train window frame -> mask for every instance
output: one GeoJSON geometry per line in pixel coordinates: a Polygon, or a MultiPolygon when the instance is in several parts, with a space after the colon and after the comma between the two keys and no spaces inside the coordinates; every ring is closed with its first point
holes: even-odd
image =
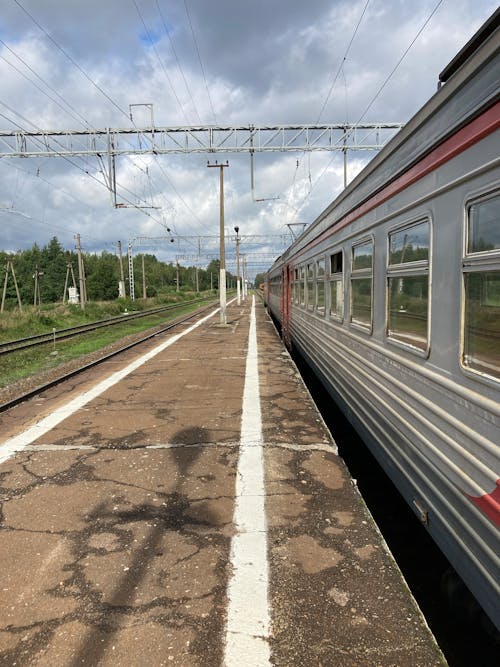
{"type": "Polygon", "coordinates": [[[329,253],[329,300],[328,307],[329,317],[332,322],[343,323],[345,316],[345,255],[344,248],[339,248],[334,251],[329,253]],[[333,284],[337,284],[340,283],[340,289],[336,289],[337,293],[340,292],[341,296],[341,314],[332,311],[332,299],[331,297],[333,284]],[[339,255],[341,256],[341,271],[332,272],[332,258],[339,255]]]}
{"type": "Polygon", "coordinates": [[[500,379],[500,367],[493,366],[496,373],[487,368],[487,364],[467,362],[467,357],[471,358],[471,355],[467,353],[469,344],[467,336],[467,318],[470,311],[467,296],[467,284],[471,277],[487,274],[500,274],[500,247],[488,250],[470,250],[470,243],[471,233],[470,216],[472,208],[495,199],[500,199],[500,190],[495,189],[475,197],[471,197],[466,200],[464,207],[463,245],[461,276],[461,311],[459,365],[464,374],[498,386],[500,379]]]}
{"type": "Polygon", "coordinates": [[[387,230],[386,244],[386,274],[385,287],[386,291],[385,308],[385,336],[388,343],[403,349],[423,358],[428,358],[431,348],[431,320],[432,310],[431,306],[432,296],[432,273],[433,223],[432,216],[428,214],[414,218],[387,230]],[[420,278],[427,277],[427,300],[425,345],[419,346],[410,340],[404,340],[391,332],[390,323],[390,311],[391,281],[406,278],[420,278]],[[391,263],[391,236],[401,233],[424,224],[428,226],[428,236],[427,259],[420,259],[391,263]]]}
{"type": "Polygon", "coordinates": [[[350,264],[349,287],[349,325],[354,328],[371,336],[373,332],[374,304],[374,276],[375,254],[375,240],[373,235],[369,235],[353,242],[350,249],[350,264]],[[353,286],[353,282],[370,279],[370,318],[368,324],[353,318],[353,297],[354,293],[353,286]],[[371,245],[371,266],[364,268],[354,268],[355,262],[355,249],[365,245],[371,245]]]}
{"type": "Polygon", "coordinates": [[[315,305],[314,311],[321,317],[325,317],[327,309],[326,308],[326,265],[327,263],[326,256],[323,255],[316,258],[315,263],[315,297],[314,301],[315,305]],[[319,294],[320,292],[319,287],[322,283],[323,293],[323,304],[320,306],[319,299],[319,294]],[[322,262],[322,275],[320,275],[320,265],[322,262]]]}

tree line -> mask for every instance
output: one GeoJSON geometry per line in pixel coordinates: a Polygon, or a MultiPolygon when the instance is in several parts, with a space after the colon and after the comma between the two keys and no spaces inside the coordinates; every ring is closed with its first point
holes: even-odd
{"type": "MultiPolygon", "coordinates": [[[[23,304],[35,303],[35,290],[37,286],[41,303],[54,303],[63,300],[65,283],[70,287],[74,286],[70,266],[76,278],[76,287],[79,288],[78,263],[77,251],[64,249],[57,237],[53,237],[46,246],[41,247],[35,243],[30,250],[19,251],[14,254],[0,251],[0,266],[2,270],[2,291],[7,277],[6,307],[15,305],[17,301],[15,286],[11,269],[7,272],[8,262],[11,260],[23,304]]],[[[153,254],[144,254],[144,271],[147,298],[177,290],[188,291],[203,291],[218,288],[219,270],[219,260],[212,260],[206,268],[187,267],[159,261],[153,254]]],[[[83,263],[85,272],[87,299],[93,301],[107,301],[117,299],[120,279],[120,261],[118,255],[103,250],[100,254],[82,252],[83,263]]],[[[136,296],[143,296],[143,287],[142,256],[134,256],[134,287],[136,296]]],[[[124,257],[123,262],[127,296],[129,294],[128,263],[124,257]]],[[[235,277],[228,273],[228,282],[234,281],[235,277]]]]}

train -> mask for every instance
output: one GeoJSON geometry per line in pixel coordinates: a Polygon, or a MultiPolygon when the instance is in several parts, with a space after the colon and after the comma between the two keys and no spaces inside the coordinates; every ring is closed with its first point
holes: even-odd
{"type": "Polygon", "coordinates": [[[436,93],[270,267],[264,281],[264,302],[278,325],[285,345],[298,351],[316,374],[327,392],[348,418],[499,632],[500,626],[500,141],[500,10],[496,11],[440,74],[436,93]]]}

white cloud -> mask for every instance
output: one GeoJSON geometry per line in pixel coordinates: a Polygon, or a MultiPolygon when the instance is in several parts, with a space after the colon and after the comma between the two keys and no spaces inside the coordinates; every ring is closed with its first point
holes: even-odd
{"type": "MultiPolygon", "coordinates": [[[[0,127],[11,128],[10,118],[23,128],[67,129],[81,127],[84,118],[92,127],[127,126],[128,104],[153,103],[156,125],[213,123],[213,116],[207,86],[219,124],[314,123],[324,103],[366,1],[329,0],[238,3],[192,0],[188,3],[206,78],[201,69],[183,3],[161,2],[163,20],[153,0],[139,2],[141,14],[155,40],[152,48],[133,3],[68,0],[62,13],[59,0],[22,0],[22,4],[68,55],[64,55],[15,3],[4,3],[0,25],[0,38],[48,84],[52,90],[0,43],[0,75],[2,82],[0,127]],[[71,62],[73,58],[86,73],[87,77],[71,62]],[[164,18],[172,41],[166,36],[164,18]]],[[[113,209],[96,159],[58,159],[0,160],[0,207],[13,206],[30,218],[0,210],[0,248],[13,249],[46,243],[55,233],[66,246],[72,247],[74,234],[80,233],[85,247],[94,250],[139,236],[162,236],[168,224],[180,235],[214,235],[218,233],[218,174],[206,168],[207,154],[185,156],[118,158],[116,170],[120,196],[149,202],[162,209],[113,209]]],[[[248,155],[230,155],[226,179],[227,227],[239,224],[241,233],[281,234],[289,221],[311,222],[343,187],[342,156],[316,155],[257,154],[255,161],[255,196],[262,197],[280,196],[279,200],[256,203],[251,199],[248,155]]],[[[435,1],[371,0],[322,116],[323,121],[357,121],[435,6],[435,1]]],[[[364,120],[406,122],[435,91],[438,73],[496,7],[492,0],[459,0],[442,4],[364,120]]],[[[349,155],[349,178],[363,166],[367,156],[349,155]]],[[[147,109],[134,108],[134,122],[149,123],[147,109]]],[[[158,245],[158,255],[168,251],[158,245]]]]}

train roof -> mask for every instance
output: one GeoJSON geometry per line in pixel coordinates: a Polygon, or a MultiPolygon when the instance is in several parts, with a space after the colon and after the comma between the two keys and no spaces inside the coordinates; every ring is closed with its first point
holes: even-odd
{"type": "Polygon", "coordinates": [[[311,239],[331,227],[390,183],[473,118],[500,99],[500,89],[498,73],[500,69],[500,8],[483,25],[440,74],[439,88],[431,98],[364,168],[272,266],[279,264],[283,259],[307,246],[311,239]]]}
{"type": "Polygon", "coordinates": [[[450,79],[459,69],[481,46],[483,42],[499,28],[500,22],[500,7],[493,14],[479,29],[452,60],[442,71],[439,75],[439,82],[444,83],[450,79]]]}

